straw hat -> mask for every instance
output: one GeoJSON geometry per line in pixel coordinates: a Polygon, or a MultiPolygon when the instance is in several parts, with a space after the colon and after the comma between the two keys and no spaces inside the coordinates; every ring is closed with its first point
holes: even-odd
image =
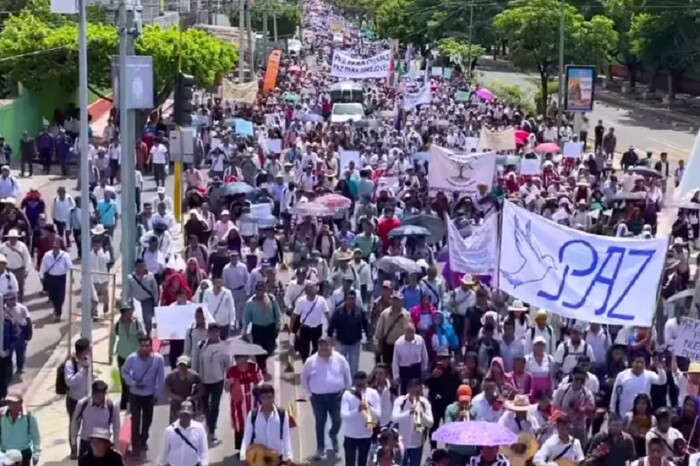
{"type": "Polygon", "coordinates": [[[525,412],[529,410],[531,406],[528,395],[515,395],[513,400],[508,400],[504,402],[504,408],[511,411],[520,412],[525,412]]]}
{"type": "Polygon", "coordinates": [[[20,237],[20,235],[17,229],[12,229],[6,234],[6,238],[10,239],[11,238],[15,238],[19,239],[20,237]]]}
{"type": "Polygon", "coordinates": [[[508,308],[509,313],[510,312],[518,312],[527,311],[528,309],[521,300],[515,300],[508,308]]]}

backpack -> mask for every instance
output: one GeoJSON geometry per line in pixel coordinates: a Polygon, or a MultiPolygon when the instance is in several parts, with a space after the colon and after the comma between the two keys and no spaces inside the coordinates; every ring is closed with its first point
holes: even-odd
{"type": "MultiPolygon", "coordinates": [[[[255,443],[255,435],[256,437],[255,428],[255,423],[259,412],[259,408],[255,408],[251,413],[251,424],[253,427],[250,443],[251,444],[255,443]]],[[[284,420],[287,412],[283,409],[279,408],[277,409],[280,420],[279,437],[281,441],[283,439],[284,429],[284,420]]]]}
{"type": "MultiPolygon", "coordinates": [[[[79,402],[83,404],[78,407],[78,411],[77,420],[82,420],[83,414],[85,410],[91,401],[91,398],[85,398],[79,402]]],[[[109,414],[109,420],[108,425],[112,425],[114,407],[114,403],[108,398],[105,398],[105,403],[107,407],[109,414]]]]}
{"type": "MultiPolygon", "coordinates": [[[[553,338],[553,330],[551,326],[550,325],[546,325],[546,329],[548,334],[550,338],[550,343],[553,338]]],[[[534,326],[530,328],[530,341],[534,340],[535,332],[535,328],[534,326]]]]}
{"type": "Polygon", "coordinates": [[[78,371],[78,365],[76,359],[72,356],[68,361],[64,361],[57,369],[56,373],[55,388],[55,394],[60,395],[67,395],[69,389],[65,380],[65,367],[67,362],[69,361],[72,363],[74,371],[78,371]]]}
{"type": "MultiPolygon", "coordinates": [[[[587,356],[588,345],[586,341],[582,341],[583,345],[583,349],[582,353],[576,353],[577,356],[587,356]]],[[[569,354],[569,345],[567,345],[565,341],[564,344],[564,354],[562,359],[562,363],[565,361],[569,354]]]]}

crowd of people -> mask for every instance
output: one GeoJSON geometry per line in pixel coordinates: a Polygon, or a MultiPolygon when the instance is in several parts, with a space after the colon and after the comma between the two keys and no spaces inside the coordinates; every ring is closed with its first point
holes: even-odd
{"type": "MultiPolygon", "coordinates": [[[[117,450],[122,411],[131,414],[130,455],[140,459],[147,454],[156,400],[167,397],[170,421],[154,462],[160,466],[208,465],[210,447],[222,442],[252,466],[295,461],[290,430],[296,427],[294,413],[276,405],[268,359],[278,351],[278,335],[287,332],[294,341],[288,368],[301,359],[300,385],[308,397],[315,422],[316,461],[342,452],[346,466],[419,466],[427,458],[436,466],[585,464],[611,466],[635,460],[644,465],[686,464],[690,453],[700,448],[699,409],[700,365],[671,353],[681,317],[696,317],[697,279],[691,275],[692,252],[699,235],[699,195],[690,197],[674,220],[661,289],[662,302],[656,327],[621,327],[566,319],[498,291],[489,276],[454,273],[447,264],[445,216],[452,218],[463,236],[469,236],[508,201],[569,227],[600,235],[650,238],[657,234],[659,214],[685,173],[682,161],[674,168],[665,153],[639,156],[632,146],[622,156],[619,171],[613,163],[617,148],[613,127],[594,126],[592,152],[564,159],[557,150],[537,151],[541,143],[587,140],[588,120],[575,136],[573,117],[558,132],[551,117],[526,114],[521,108],[482,95],[457,63],[448,76],[416,72],[390,79],[363,79],[360,99],[367,117],[361,121],[329,122],[335,105],[357,97],[332,92],[331,59],[337,50],[365,58],[389,48],[387,41],[370,39],[332,7],[315,0],[304,3],[301,55],[283,56],[274,89],[259,93],[253,106],[214,97],[197,101],[197,116],[207,122],[197,128],[195,162],[184,171],[186,213],[182,229],[164,187],[168,163],[167,139],[159,122],[152,120],[137,147],[137,219],[121,219],[116,189],[121,155],[116,127],[108,125],[106,145],[92,147],[91,251],[80,251],[80,200],[60,188],[52,201],[31,190],[22,197],[14,178],[4,166],[0,180],[2,243],[0,247],[0,286],[5,308],[0,373],[0,393],[8,407],[0,422],[0,446],[4,464],[37,464],[41,451],[37,420],[23,408],[22,394],[7,387],[15,372],[22,373],[26,348],[32,337],[32,318],[23,303],[25,278],[36,268],[57,320],[62,317],[73,243],[79,256],[90,253],[95,318],[110,305],[109,273],[115,262],[114,232],[122,221],[136,221],[139,251],[113,331],[121,389],[120,399],[110,400],[108,383],[90,377],[90,342],[81,338],[57,373],[56,394],[65,396],[71,458],[82,464],[124,464],[117,450]],[[429,191],[425,153],[430,144],[461,151],[484,130],[516,128],[518,147],[500,156],[493,185],[481,183],[475,195],[429,191]],[[188,327],[183,339],[167,341],[167,358],[154,349],[155,308],[181,305],[188,327]],[[406,109],[401,94],[429,80],[431,102],[406,109]],[[216,436],[221,403],[230,403],[234,442],[216,436]],[[143,175],[156,177],[156,197],[142,201],[143,175]],[[521,175],[521,160],[541,159],[538,175],[521,175]],[[254,123],[253,135],[231,129],[237,118],[254,123]],[[669,300],[680,292],[696,289],[685,298],[669,300]],[[362,350],[375,353],[369,365],[362,350]]],[[[269,68],[258,75],[262,88],[269,68]]]]}

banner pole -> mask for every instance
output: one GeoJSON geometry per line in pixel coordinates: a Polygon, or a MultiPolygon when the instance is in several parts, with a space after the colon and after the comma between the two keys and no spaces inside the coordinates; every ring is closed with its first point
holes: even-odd
{"type": "Polygon", "coordinates": [[[494,288],[495,290],[500,289],[500,275],[501,253],[502,232],[503,228],[502,224],[503,222],[503,208],[506,202],[504,199],[504,203],[498,213],[497,232],[497,256],[496,267],[494,271],[495,276],[493,278],[494,288]]]}

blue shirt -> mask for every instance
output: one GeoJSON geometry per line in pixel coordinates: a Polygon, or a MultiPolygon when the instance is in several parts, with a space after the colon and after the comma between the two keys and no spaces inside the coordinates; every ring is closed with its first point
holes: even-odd
{"type": "Polygon", "coordinates": [[[420,303],[423,294],[421,288],[418,286],[413,287],[413,286],[406,285],[402,290],[403,298],[403,307],[409,310],[420,303]]]}
{"type": "Polygon", "coordinates": [[[112,201],[100,200],[97,205],[98,219],[98,223],[99,223],[106,227],[115,226],[118,212],[118,208],[116,202],[112,201]]]}
{"type": "Polygon", "coordinates": [[[137,353],[132,353],[126,360],[122,368],[121,374],[125,382],[129,387],[131,393],[140,396],[150,396],[159,394],[164,384],[164,360],[161,354],[156,353],[152,353],[150,357],[144,358],[140,357],[137,353]]]}

